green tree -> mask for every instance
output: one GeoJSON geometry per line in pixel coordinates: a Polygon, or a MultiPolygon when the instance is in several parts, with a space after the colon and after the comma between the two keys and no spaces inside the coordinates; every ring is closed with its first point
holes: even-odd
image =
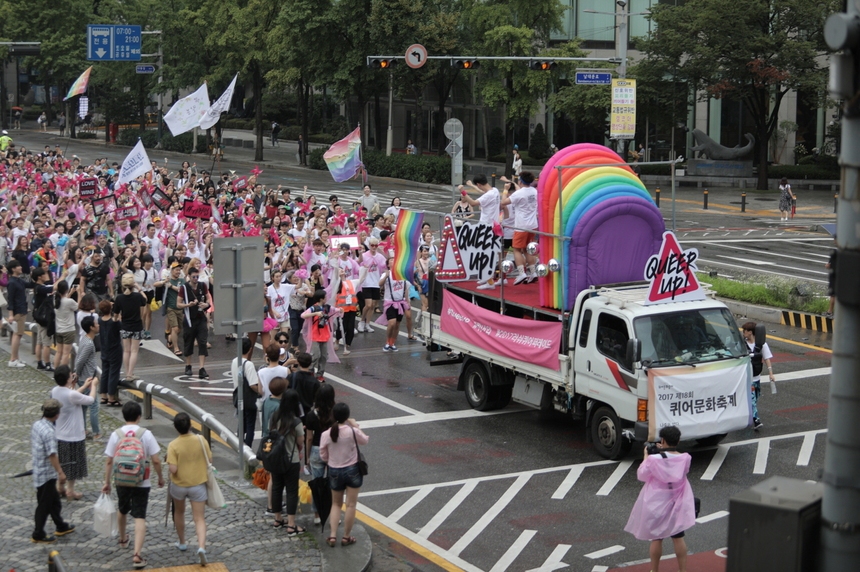
{"type": "Polygon", "coordinates": [[[531,136],[528,149],[529,157],[536,160],[541,160],[547,158],[550,150],[549,145],[544,128],[542,123],[538,123],[535,128],[531,136]]]}
{"type": "Polygon", "coordinates": [[[768,143],[778,125],[779,112],[783,98],[791,90],[823,94],[826,80],[826,72],[818,56],[826,49],[823,40],[823,24],[825,17],[836,10],[837,0],[690,0],[682,5],[658,4],[650,12],[657,29],[640,44],[645,56],[639,67],[642,76],[654,79],[672,77],[687,83],[701,99],[731,97],[741,101],[755,125],[758,163],[758,189],[767,189],[768,143]]]}

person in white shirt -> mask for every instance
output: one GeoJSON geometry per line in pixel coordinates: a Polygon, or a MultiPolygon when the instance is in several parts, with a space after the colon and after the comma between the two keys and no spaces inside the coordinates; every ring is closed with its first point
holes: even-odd
{"type": "MultiPolygon", "coordinates": [[[[260,398],[257,401],[257,407],[262,412],[262,404],[271,394],[269,387],[270,382],[277,377],[287,379],[290,373],[289,368],[279,365],[280,353],[281,349],[278,343],[272,343],[267,347],[265,352],[267,365],[259,369],[257,373],[262,393],[260,398]]],[[[269,427],[262,427],[263,434],[265,435],[269,427]]]]}
{"type": "Polygon", "coordinates": [[[380,299],[380,288],[379,283],[381,275],[387,268],[386,259],[384,255],[378,252],[379,240],[376,238],[369,238],[369,251],[364,253],[362,257],[361,266],[367,269],[367,275],[363,283],[360,298],[363,304],[362,319],[357,328],[359,332],[371,332],[372,330],[369,325],[376,305],[380,299]]]}
{"type": "Polygon", "coordinates": [[[267,289],[266,299],[269,310],[269,316],[278,322],[278,329],[285,332],[289,330],[290,323],[289,312],[288,313],[290,296],[295,292],[296,286],[288,282],[283,282],[283,271],[279,268],[275,268],[272,272],[272,283],[267,289]]]}
{"type": "Polygon", "coordinates": [[[391,202],[391,206],[386,209],[383,216],[393,215],[395,223],[396,223],[399,217],[400,212],[401,208],[401,201],[400,197],[394,197],[391,202]]]}
{"type": "MultiPolygon", "coordinates": [[[[475,176],[472,181],[467,181],[466,185],[460,185],[459,189],[464,200],[473,207],[480,207],[480,224],[487,225],[493,227],[498,223],[500,210],[501,196],[498,189],[489,184],[486,175],[481,173],[475,176]],[[474,190],[482,194],[478,199],[474,199],[468,195],[469,190],[474,190]]],[[[478,289],[490,289],[495,287],[495,281],[491,278],[488,280],[479,280],[478,285],[478,289]]]]}
{"type": "Polygon", "coordinates": [[[761,379],[761,374],[764,366],[766,366],[769,376],[770,383],[775,382],[771,361],[774,357],[766,341],[760,348],[756,344],[756,337],[755,332],[757,324],[754,322],[747,322],[742,325],[742,333],[752,359],[752,370],[753,375],[752,380],[751,395],[754,430],[758,431],[763,425],[759,417],[757,402],[760,397],[761,379]]]}
{"type": "Polygon", "coordinates": [[[527,245],[534,240],[535,234],[531,231],[537,229],[538,225],[537,214],[537,189],[532,186],[535,179],[533,173],[525,171],[521,174],[516,191],[500,202],[502,206],[510,205],[514,207],[514,224],[515,230],[513,238],[514,259],[519,274],[514,282],[515,285],[536,280],[535,265],[538,257],[528,254],[527,245]],[[525,270],[528,263],[528,271],[525,270]]]}
{"type": "MultiPolygon", "coordinates": [[[[256,370],[250,360],[250,356],[255,346],[249,338],[241,338],[243,355],[241,365],[245,383],[250,387],[250,392],[257,397],[261,394],[259,378],[256,370]]],[[[243,397],[243,441],[246,446],[251,447],[253,443],[257,415],[256,398],[250,402],[243,397]]],[[[239,388],[239,371],[240,363],[237,358],[233,358],[231,365],[231,374],[234,390],[244,391],[239,388]]]]}

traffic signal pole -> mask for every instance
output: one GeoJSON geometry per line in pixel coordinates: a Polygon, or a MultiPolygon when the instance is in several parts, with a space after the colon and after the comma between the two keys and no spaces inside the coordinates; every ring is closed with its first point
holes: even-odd
{"type": "Polygon", "coordinates": [[[841,572],[860,569],[860,9],[856,2],[846,2],[846,12],[831,15],[825,23],[825,39],[830,49],[840,52],[831,56],[829,90],[833,98],[843,102],[842,141],[840,157],[841,179],[837,218],[835,280],[835,311],[827,438],[823,478],[824,494],[822,503],[821,572],[841,572]]]}

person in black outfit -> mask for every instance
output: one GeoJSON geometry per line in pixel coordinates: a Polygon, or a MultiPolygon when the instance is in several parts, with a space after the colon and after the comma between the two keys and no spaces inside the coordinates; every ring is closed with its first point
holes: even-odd
{"type": "MultiPolygon", "coordinates": [[[[37,336],[35,352],[38,360],[37,369],[42,370],[53,371],[50,361],[53,331],[53,323],[46,326],[37,323],[37,336]]],[[[34,313],[39,308],[53,291],[52,275],[43,268],[34,268],[31,274],[34,291],[34,298],[33,309],[34,313]]],[[[49,303],[54,303],[52,298],[49,303]]]]}
{"type": "Polygon", "coordinates": [[[27,365],[18,359],[21,339],[26,328],[25,319],[28,312],[28,306],[26,292],[27,285],[22,278],[22,264],[16,259],[12,259],[7,265],[9,276],[7,287],[7,299],[9,315],[9,320],[12,324],[13,331],[11,337],[9,367],[23,368],[27,365]]]}
{"type": "Polygon", "coordinates": [[[113,305],[110,301],[104,300],[98,304],[100,345],[101,351],[102,374],[100,378],[100,386],[99,391],[102,395],[102,399],[107,406],[121,408],[122,404],[118,398],[118,390],[120,379],[120,373],[123,357],[123,351],[120,330],[120,322],[113,319],[113,305]]]}
{"type": "MultiPolygon", "coordinates": [[[[289,384],[288,388],[296,391],[304,413],[310,411],[313,406],[316,394],[320,387],[320,383],[315,376],[311,368],[313,358],[308,352],[301,352],[296,355],[296,360],[299,366],[298,370],[291,373],[288,379],[289,384]]],[[[301,419],[304,423],[304,414],[301,419]]]]}
{"type": "Polygon", "coordinates": [[[104,257],[104,253],[99,247],[93,251],[89,265],[79,271],[80,280],[79,285],[79,297],[82,299],[87,292],[91,292],[101,301],[112,297],[112,283],[107,279],[110,272],[110,266],[108,261],[104,257]]]}
{"type": "Polygon", "coordinates": [[[184,376],[191,376],[192,372],[191,360],[194,350],[194,342],[197,341],[200,370],[197,376],[201,379],[208,379],[209,377],[205,369],[205,359],[208,354],[207,348],[208,326],[206,311],[209,307],[207,286],[199,281],[199,269],[192,266],[188,268],[188,282],[178,291],[177,308],[185,310],[185,321],[183,329],[184,341],[184,355],[186,363],[184,376]]]}

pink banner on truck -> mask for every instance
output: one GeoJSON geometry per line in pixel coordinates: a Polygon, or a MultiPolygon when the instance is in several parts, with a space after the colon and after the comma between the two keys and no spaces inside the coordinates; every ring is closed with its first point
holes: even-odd
{"type": "Polygon", "coordinates": [[[562,333],[562,323],[529,320],[500,315],[471,304],[457,296],[445,291],[443,295],[443,304],[440,325],[442,332],[497,355],[524,361],[555,370],[559,368],[559,351],[562,333]]]}

